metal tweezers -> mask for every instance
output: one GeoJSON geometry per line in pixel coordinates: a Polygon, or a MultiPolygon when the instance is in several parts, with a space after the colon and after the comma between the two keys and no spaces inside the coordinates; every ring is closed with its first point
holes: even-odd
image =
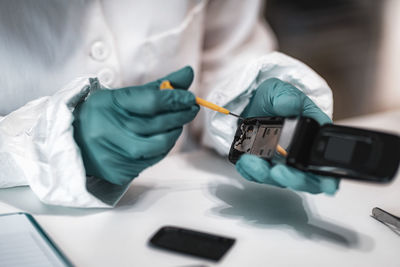
{"type": "Polygon", "coordinates": [[[400,217],[398,217],[377,207],[376,207],[372,209],[372,217],[377,220],[379,221],[388,227],[394,232],[398,235],[400,236],[400,217]]]}

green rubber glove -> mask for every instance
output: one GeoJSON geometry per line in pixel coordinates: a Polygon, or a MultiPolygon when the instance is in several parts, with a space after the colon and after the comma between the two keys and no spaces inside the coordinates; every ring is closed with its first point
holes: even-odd
{"type": "MultiPolygon", "coordinates": [[[[240,116],[246,117],[269,116],[281,116],[286,117],[300,115],[313,118],[321,124],[332,123],[329,117],[318,108],[311,99],[298,89],[292,85],[275,78],[272,78],[265,81],[258,87],[255,94],[240,116]]],[[[278,186],[311,193],[315,194],[323,192],[332,195],[337,191],[339,183],[339,179],[316,175],[311,173],[306,173],[283,164],[277,164],[273,166],[268,162],[254,155],[243,154],[236,164],[237,171],[245,178],[250,181],[278,186]]]]}
{"type": "Polygon", "coordinates": [[[184,124],[193,120],[199,110],[193,94],[187,90],[192,82],[194,74],[192,68],[185,67],[161,79],[144,85],[112,90],[99,90],[90,95],[87,100],[77,107],[74,112],[75,119],[73,123],[74,131],[74,139],[80,148],[87,176],[92,175],[118,185],[126,185],[143,170],[161,160],[171,149],[180,135],[184,124]],[[176,90],[160,90],[159,86],[163,80],[169,80],[176,90]]]}

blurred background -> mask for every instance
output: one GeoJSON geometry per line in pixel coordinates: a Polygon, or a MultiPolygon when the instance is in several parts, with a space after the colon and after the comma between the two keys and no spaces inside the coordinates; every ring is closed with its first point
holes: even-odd
{"type": "Polygon", "coordinates": [[[333,90],[334,100],[334,120],[341,119],[400,108],[400,0],[268,0],[265,5],[265,17],[278,38],[279,50],[304,62],[324,77],[333,90]]]}

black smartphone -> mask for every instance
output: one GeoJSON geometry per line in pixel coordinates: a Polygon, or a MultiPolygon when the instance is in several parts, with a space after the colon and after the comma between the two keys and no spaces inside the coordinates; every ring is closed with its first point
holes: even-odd
{"type": "Polygon", "coordinates": [[[233,245],[235,243],[235,239],[208,233],[172,226],[164,226],[158,230],[150,240],[150,244],[157,247],[181,253],[199,257],[215,261],[219,261],[233,245]]]}
{"type": "Polygon", "coordinates": [[[385,183],[391,181],[396,175],[400,160],[400,137],[393,134],[331,124],[319,125],[317,121],[307,117],[288,118],[278,117],[254,117],[243,120],[238,127],[230,150],[229,159],[234,164],[244,153],[256,155],[272,163],[283,163],[301,170],[311,172],[322,175],[355,179],[364,181],[385,183]]]}

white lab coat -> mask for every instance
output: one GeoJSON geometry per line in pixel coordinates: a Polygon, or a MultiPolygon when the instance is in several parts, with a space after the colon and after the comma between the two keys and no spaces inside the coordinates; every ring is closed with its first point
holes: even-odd
{"type": "MultiPolygon", "coordinates": [[[[79,149],[73,139],[72,112],[77,102],[94,89],[89,86],[88,77],[98,77],[103,85],[112,88],[141,84],[161,77],[185,65],[191,65],[197,74],[192,89],[196,94],[240,113],[248,102],[251,93],[265,78],[274,77],[290,82],[305,92],[328,116],[332,115],[332,94],[326,82],[309,68],[296,60],[274,51],[275,42],[268,27],[260,18],[260,0],[225,0],[209,1],[202,0],[136,1],[79,1],[49,0],[21,1],[5,0],[0,3],[0,188],[29,185],[41,201],[49,204],[80,207],[108,207],[114,205],[124,193],[127,188],[109,184],[102,180],[86,176],[79,149]]],[[[203,142],[215,148],[222,154],[227,154],[237,122],[210,111],[203,111],[205,115],[200,124],[204,124],[203,142]]]]}

